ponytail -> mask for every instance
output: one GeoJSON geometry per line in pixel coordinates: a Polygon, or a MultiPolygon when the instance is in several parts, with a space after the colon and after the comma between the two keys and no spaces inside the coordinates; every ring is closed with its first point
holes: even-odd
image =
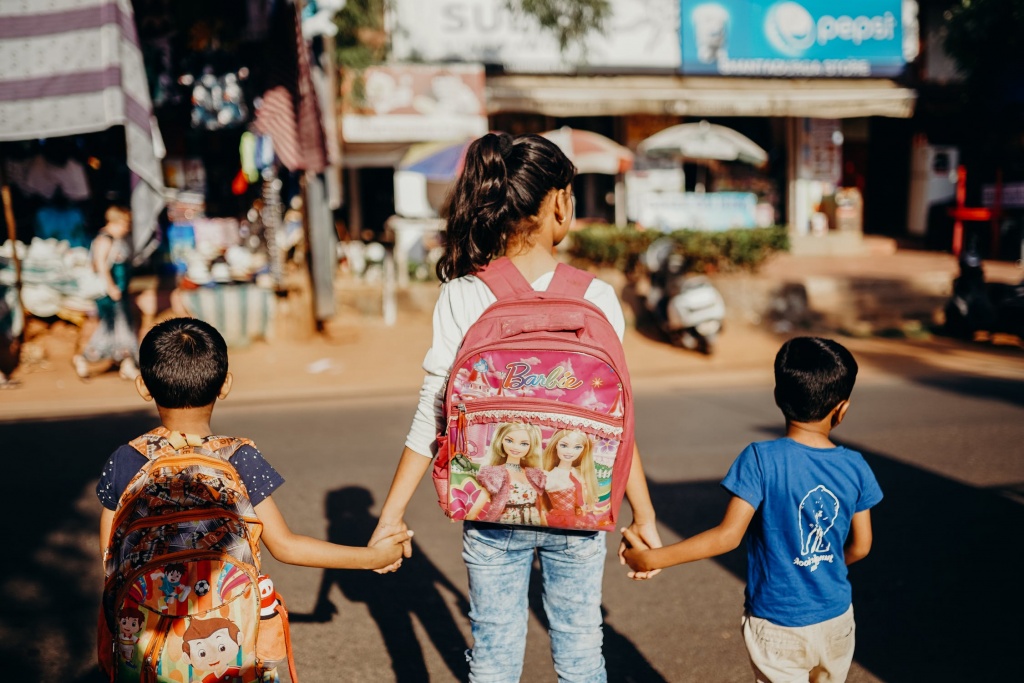
{"type": "Polygon", "coordinates": [[[543,200],[551,190],[566,188],[575,177],[576,169],[555,144],[543,137],[532,135],[513,137],[503,133],[489,133],[471,143],[466,153],[464,169],[447,198],[441,216],[446,219],[445,250],[437,265],[437,276],[443,282],[477,272],[492,260],[504,254],[510,239],[529,232],[535,227],[527,219],[537,215],[543,200]]]}

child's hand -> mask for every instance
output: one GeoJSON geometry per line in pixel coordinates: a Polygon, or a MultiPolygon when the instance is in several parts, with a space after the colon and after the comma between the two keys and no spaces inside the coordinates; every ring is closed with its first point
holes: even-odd
{"type": "Polygon", "coordinates": [[[106,289],[108,297],[115,301],[120,301],[122,294],[121,290],[113,283],[108,283],[106,289]]]}
{"type": "Polygon", "coordinates": [[[403,529],[391,535],[370,540],[369,547],[380,549],[384,554],[383,560],[380,566],[373,569],[378,573],[386,573],[397,570],[401,565],[402,556],[409,557],[412,553],[412,545],[413,531],[409,529],[403,529]],[[407,555],[407,546],[410,550],[407,555]]]}
{"type": "Polygon", "coordinates": [[[633,580],[645,580],[653,577],[660,573],[661,569],[650,569],[646,561],[646,552],[652,548],[661,547],[661,539],[654,525],[639,525],[634,522],[630,527],[621,529],[623,540],[620,544],[619,553],[620,564],[627,565],[633,570],[626,575],[633,580]]]}

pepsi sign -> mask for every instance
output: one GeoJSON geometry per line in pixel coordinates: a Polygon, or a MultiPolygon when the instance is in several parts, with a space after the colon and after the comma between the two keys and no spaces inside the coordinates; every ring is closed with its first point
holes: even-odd
{"type": "Polygon", "coordinates": [[[826,0],[780,0],[765,2],[746,0],[680,0],[680,40],[683,72],[689,74],[726,75],[764,77],[890,77],[898,75],[905,67],[901,18],[902,0],[864,0],[842,3],[826,0]]]}

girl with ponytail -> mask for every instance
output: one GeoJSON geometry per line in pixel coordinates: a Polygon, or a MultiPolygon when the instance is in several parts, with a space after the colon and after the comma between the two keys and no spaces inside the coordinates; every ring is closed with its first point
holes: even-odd
{"type": "MultiPolygon", "coordinates": [[[[433,318],[433,342],[424,359],[425,376],[418,405],[395,476],[370,543],[406,530],[405,511],[419,481],[428,470],[436,453],[436,434],[444,427],[444,386],[466,331],[497,298],[476,274],[497,257],[507,256],[536,291],[549,286],[557,263],[552,251],[569,232],[573,214],[572,183],[577,170],[558,146],[538,135],[513,136],[491,133],[476,140],[468,147],[463,170],[441,212],[446,221],[445,248],[436,272],[442,283],[433,318]]],[[[559,681],[607,681],[602,650],[601,590],[607,542],[601,532],[519,527],[483,522],[463,522],[463,557],[468,567],[473,648],[467,654],[470,681],[518,681],[522,672],[529,611],[528,589],[533,557],[539,555],[554,665],[559,681]]],[[[625,494],[634,513],[630,529],[652,547],[661,547],[639,453],[635,450],[625,494]]],[[[584,297],[602,310],[621,339],[625,328],[622,309],[613,287],[594,278],[584,297]]],[[[647,579],[657,572],[629,574],[633,579],[647,579]]],[[[401,560],[379,572],[398,570],[401,560]]],[[[404,557],[411,557],[411,543],[406,543],[404,557]]]]}

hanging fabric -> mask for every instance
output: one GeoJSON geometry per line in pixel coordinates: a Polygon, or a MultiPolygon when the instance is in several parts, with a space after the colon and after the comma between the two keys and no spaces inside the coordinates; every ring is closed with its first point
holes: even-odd
{"type": "Polygon", "coordinates": [[[0,141],[57,137],[105,130],[116,125],[125,126],[127,165],[131,172],[133,237],[137,251],[149,242],[156,229],[158,216],[164,205],[162,171],[156,149],[159,132],[155,123],[131,0],[77,0],[72,8],[68,3],[0,3],[0,83],[0,141]]]}

